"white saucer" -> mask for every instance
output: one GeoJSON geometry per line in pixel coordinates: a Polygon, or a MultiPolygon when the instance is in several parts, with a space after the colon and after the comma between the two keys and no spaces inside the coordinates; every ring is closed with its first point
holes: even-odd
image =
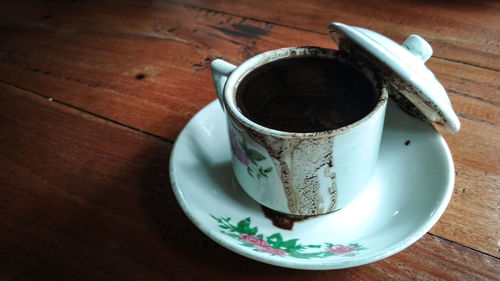
{"type": "Polygon", "coordinates": [[[226,129],[226,120],[218,102],[214,101],[198,113],[185,127],[175,143],[170,160],[170,176],[174,192],[183,210],[197,227],[216,242],[237,253],[262,262],[285,267],[304,269],[333,269],[357,266],[379,260],[401,251],[422,237],[437,221],[444,211],[452,195],[454,180],[454,170],[453,163],[447,144],[432,126],[411,117],[389,102],[377,170],[369,187],[354,203],[337,212],[296,223],[292,230],[285,230],[275,227],[269,219],[265,217],[260,206],[241,189],[234,178],[230,160],[230,147],[226,129]]]}

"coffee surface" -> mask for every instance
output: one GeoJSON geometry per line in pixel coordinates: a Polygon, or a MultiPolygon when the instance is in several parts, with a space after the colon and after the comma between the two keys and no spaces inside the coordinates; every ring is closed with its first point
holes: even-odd
{"type": "Polygon", "coordinates": [[[374,108],[377,102],[377,95],[370,81],[358,70],[346,64],[334,59],[315,57],[298,57],[283,59],[269,63],[255,70],[245,77],[238,87],[236,97],[237,105],[242,113],[251,120],[266,127],[288,132],[319,132],[339,128],[353,123],[363,118],[374,108]]]}

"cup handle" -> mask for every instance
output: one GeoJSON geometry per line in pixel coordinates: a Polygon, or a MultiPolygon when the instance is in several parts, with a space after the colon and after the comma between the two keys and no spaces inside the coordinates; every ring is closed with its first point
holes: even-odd
{"type": "Polygon", "coordinates": [[[211,62],[211,71],[214,84],[218,99],[223,109],[224,109],[223,97],[224,87],[229,76],[236,68],[236,66],[229,63],[221,59],[216,59],[211,62]]]}

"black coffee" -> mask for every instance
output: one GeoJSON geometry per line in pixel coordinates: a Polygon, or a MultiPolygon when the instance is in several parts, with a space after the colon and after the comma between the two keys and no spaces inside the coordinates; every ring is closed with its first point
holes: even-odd
{"type": "Polygon", "coordinates": [[[346,64],[333,59],[314,57],[301,57],[297,58],[288,58],[269,63],[250,73],[241,83],[238,87],[236,98],[238,106],[243,114],[253,121],[266,127],[289,132],[317,132],[339,128],[358,121],[368,114],[376,105],[378,96],[369,80],[365,78],[362,72],[346,64]]]}

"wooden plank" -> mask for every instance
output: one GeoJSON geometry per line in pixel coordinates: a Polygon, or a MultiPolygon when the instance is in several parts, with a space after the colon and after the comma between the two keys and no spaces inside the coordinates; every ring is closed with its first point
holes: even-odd
{"type": "Polygon", "coordinates": [[[473,248],[482,249],[494,256],[499,257],[500,248],[498,244],[498,237],[500,237],[500,230],[497,223],[500,221],[499,206],[500,199],[498,192],[498,188],[500,185],[500,177],[497,175],[491,175],[485,172],[465,168],[460,165],[455,167],[457,176],[454,192],[449,206],[440,220],[430,231],[432,233],[441,237],[453,238],[460,237],[460,243],[473,248]],[[477,178],[483,178],[479,182],[477,178]]]}
{"type": "MultiPolygon", "coordinates": [[[[145,7],[133,2],[122,2],[112,9],[110,3],[80,3],[46,4],[30,9],[31,13],[23,13],[29,5],[9,4],[5,10],[12,10],[4,20],[0,32],[5,40],[0,45],[2,80],[57,99],[80,108],[159,135],[172,139],[193,114],[215,97],[208,68],[210,60],[222,56],[236,64],[256,54],[267,50],[294,45],[314,45],[336,48],[328,36],[268,24],[201,9],[196,9],[164,2],[157,2],[145,7]],[[78,89],[78,95],[68,92],[67,88],[78,89]]],[[[498,105],[497,91],[500,86],[500,73],[439,60],[432,60],[430,66],[448,89],[460,96],[454,99],[458,111],[471,118],[482,119],[494,123],[498,121],[498,114],[490,107],[498,105]],[[470,103],[468,98],[478,98],[470,103]]]]}
{"type": "MultiPolygon", "coordinates": [[[[32,4],[24,2],[20,4],[6,4],[9,12],[0,22],[0,33],[3,39],[0,43],[0,79],[9,83],[106,118],[173,140],[191,116],[215,97],[209,71],[209,61],[220,56],[236,64],[260,52],[290,45],[306,45],[311,42],[324,47],[334,47],[328,36],[269,24],[216,12],[163,2],[155,2],[146,5],[141,2],[107,2],[91,3],[83,2],[34,5],[29,13],[21,13],[32,4]]],[[[472,194],[488,194],[485,198],[478,196],[469,196],[465,204],[478,215],[468,218],[467,209],[461,208],[462,201],[452,202],[446,216],[442,228],[436,228],[443,237],[478,249],[498,257],[495,235],[500,228],[495,219],[499,212],[488,208],[500,200],[494,190],[498,188],[499,168],[497,157],[499,132],[498,90],[500,86],[499,72],[447,61],[432,59],[429,65],[450,92],[452,101],[464,124],[462,131],[454,136],[444,133],[454,155],[456,166],[464,171],[457,176],[457,193],[464,187],[472,194]],[[486,171],[493,178],[474,176],[486,171]],[[453,220],[456,216],[464,219],[460,221],[453,220]],[[453,231],[454,225],[461,231],[453,231]],[[467,231],[478,231],[471,235],[467,231]],[[482,208],[489,211],[482,214],[482,208]]]]}
{"type": "Polygon", "coordinates": [[[498,106],[500,103],[500,95],[498,95],[500,84],[497,82],[500,78],[500,72],[492,71],[483,68],[459,64],[450,64],[448,61],[439,59],[430,59],[426,64],[435,74],[451,95],[456,94],[466,95],[498,106]]]}
{"type": "Polygon", "coordinates": [[[500,149],[500,131],[497,126],[481,122],[475,122],[462,118],[462,132],[452,135],[439,128],[440,132],[444,135],[454,158],[456,173],[456,181],[453,196],[449,205],[443,216],[430,232],[448,239],[458,241],[463,244],[483,251],[500,258],[500,247],[498,243],[500,235],[500,194],[498,190],[500,186],[500,159],[497,154],[500,149]],[[490,132],[485,135],[485,131],[490,132]]]}
{"type": "Polygon", "coordinates": [[[178,280],[212,280],[216,281],[233,280],[273,280],[277,281],[284,280],[401,280],[497,280],[500,272],[498,268],[500,264],[498,260],[473,251],[462,252],[463,247],[452,242],[447,241],[431,235],[425,235],[422,239],[404,251],[386,259],[370,264],[354,268],[326,271],[308,271],[279,268],[248,260],[225,250],[221,251],[210,240],[202,244],[202,249],[193,241],[185,242],[184,252],[191,255],[188,264],[178,260],[171,253],[162,251],[152,269],[151,280],[164,280],[165,276],[178,280]],[[181,277],[176,276],[171,265],[175,265],[178,270],[187,273],[181,277]],[[206,257],[216,254],[218,259],[207,259],[206,257]],[[195,272],[191,267],[197,267],[195,272]]]}
{"type": "Polygon", "coordinates": [[[498,94],[500,89],[500,72],[492,71],[477,67],[457,64],[451,64],[446,61],[438,59],[431,59],[426,65],[433,71],[447,91],[456,112],[462,117],[474,120],[487,122],[498,126],[500,123],[500,112],[499,108],[500,102],[500,95],[498,94]]]}
{"type": "Polygon", "coordinates": [[[497,279],[500,273],[500,260],[429,234],[404,251],[390,258],[365,266],[343,270],[318,272],[284,269],[256,262],[230,252],[210,240],[187,219],[176,202],[168,181],[168,160],[171,143],[109,122],[0,83],[0,122],[3,126],[0,138],[0,242],[0,280],[15,280],[263,280],[329,280],[337,278],[363,280],[383,279],[448,280],[497,279]]]}
{"type": "MultiPolygon", "coordinates": [[[[71,50],[62,50],[54,54],[48,50],[50,42],[31,47],[27,46],[27,38],[42,37],[46,41],[47,34],[29,34],[15,42],[15,46],[4,47],[4,52],[13,57],[33,54],[52,58],[67,55],[64,59],[68,61],[81,61],[83,57],[75,57],[75,52],[86,56],[86,66],[98,66],[105,69],[112,65],[116,66],[108,71],[122,71],[113,75],[134,71],[124,69],[114,59],[108,58],[111,63],[105,64],[96,52],[104,55],[108,52],[118,53],[126,59],[129,65],[137,65],[135,73],[139,74],[140,67],[167,73],[166,65],[178,63],[175,57],[163,56],[157,49],[168,50],[174,54],[179,49],[188,46],[164,43],[151,51],[158,55],[156,61],[146,60],[138,50],[146,50],[144,44],[140,44],[131,50],[135,54],[128,54],[124,48],[118,48],[113,52],[115,44],[126,45],[134,44],[139,40],[148,40],[148,36],[181,42],[195,47],[199,53],[188,53],[182,64],[178,64],[179,70],[187,70],[175,85],[194,84],[182,80],[182,77],[207,83],[211,87],[210,81],[206,81],[207,60],[223,55],[233,62],[238,63],[259,52],[291,45],[316,45],[335,48],[329,37],[254,21],[202,9],[196,9],[163,2],[154,3],[151,7],[132,2],[122,2],[114,9],[110,9],[114,2],[108,3],[44,4],[37,8],[30,7],[31,3],[24,3],[26,7],[8,2],[6,10],[12,10],[4,21],[7,26],[23,26],[28,29],[43,29],[47,31],[60,32],[66,31],[76,38],[81,32],[84,37],[81,41],[99,41],[99,45],[81,46],[82,42],[73,42],[78,45],[71,50]],[[103,41],[102,36],[113,37],[130,37],[120,43],[103,41]],[[192,67],[198,67],[199,74],[194,77],[188,75],[192,67]],[[147,13],[149,17],[145,18],[137,10],[147,13]],[[23,13],[29,6],[32,13],[23,13]],[[199,52],[205,52],[205,56],[200,57],[199,52]],[[180,22],[177,15],[184,19],[180,22]],[[107,45],[111,47],[107,48],[100,45],[107,45]],[[75,14],[74,9],[80,12],[75,14]]],[[[498,105],[499,102],[497,92],[500,87],[500,73],[479,68],[440,60],[431,60],[428,64],[447,88],[453,93],[459,94],[465,97],[471,97],[498,105]]],[[[498,116],[485,116],[485,110],[480,105],[469,109],[479,116],[463,111],[466,116],[483,118],[494,123],[498,116]]],[[[40,62],[26,61],[24,66],[33,70],[43,70],[36,64],[44,64],[40,62]]],[[[76,76],[81,75],[82,69],[71,69],[76,76]]],[[[87,81],[79,79],[95,86],[101,84],[95,81],[87,81]]],[[[17,33],[28,32],[22,29],[13,32],[17,33]]],[[[163,84],[174,83],[165,79],[163,84]]],[[[7,33],[5,37],[12,37],[12,33],[7,33]]],[[[210,92],[206,92],[209,96],[213,97],[210,92]]]]}
{"type": "MultiPolygon", "coordinates": [[[[196,10],[166,3],[157,3],[158,7],[146,8],[152,15],[146,18],[139,14],[129,18],[121,16],[135,10],[136,6],[123,4],[119,14],[98,13],[103,7],[89,4],[77,7],[82,13],[75,15],[66,10],[60,15],[54,15],[46,25],[37,21],[22,25],[6,22],[0,29],[0,33],[5,40],[0,43],[0,72],[5,73],[1,80],[31,90],[94,113],[173,140],[190,117],[215,97],[208,66],[212,59],[223,55],[235,64],[260,52],[285,45],[272,38],[262,41],[258,39],[270,36],[245,33],[236,36],[237,30],[226,29],[243,20],[203,10],[196,10]],[[127,26],[127,22],[134,22],[135,26],[127,26]],[[110,32],[109,25],[118,29],[110,32]],[[184,19],[181,24],[178,19],[184,19]]],[[[267,33],[272,27],[260,22],[247,21],[243,26],[267,33]]],[[[302,39],[292,40],[296,44],[302,44],[319,37],[331,44],[325,36],[304,32],[302,39]]],[[[292,39],[285,29],[278,29],[275,33],[286,42],[292,39]]],[[[41,21],[45,12],[41,12],[35,19],[41,21]]],[[[70,10],[71,6],[61,6],[70,10]]]]}
{"type": "Polygon", "coordinates": [[[179,209],[171,194],[168,177],[168,162],[171,144],[110,123],[1,84],[0,120],[3,129],[0,138],[0,242],[0,280],[137,280],[145,278],[155,256],[157,244],[162,238],[156,230],[168,223],[168,215],[161,221],[152,221],[150,213],[166,214],[170,208],[179,209]]]}
{"type": "Polygon", "coordinates": [[[500,70],[500,46],[497,41],[500,36],[500,2],[491,0],[478,2],[456,1],[442,3],[405,0],[401,1],[378,1],[366,0],[344,1],[333,1],[321,0],[304,2],[299,0],[291,1],[242,0],[234,1],[230,4],[223,0],[206,1],[194,0],[176,0],[177,2],[188,3],[197,7],[201,7],[256,19],[268,22],[322,33],[326,33],[326,25],[333,21],[342,22],[351,25],[365,27],[385,35],[402,44],[409,34],[419,34],[429,41],[434,49],[434,55],[438,57],[493,69],[500,70]]]}

